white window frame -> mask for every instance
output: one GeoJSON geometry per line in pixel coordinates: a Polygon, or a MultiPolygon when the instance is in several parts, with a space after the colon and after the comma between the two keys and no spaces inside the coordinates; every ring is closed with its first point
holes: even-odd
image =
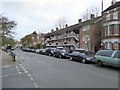
{"type": "Polygon", "coordinates": [[[106,16],[106,21],[110,20],[110,14],[109,14],[107,15],[106,16]]]}
{"type": "Polygon", "coordinates": [[[118,50],[119,44],[118,46],[119,43],[118,42],[114,42],[114,49],[117,50],[118,50]]]}
{"type": "Polygon", "coordinates": [[[113,15],[113,19],[118,19],[118,12],[114,12],[113,15]]]}

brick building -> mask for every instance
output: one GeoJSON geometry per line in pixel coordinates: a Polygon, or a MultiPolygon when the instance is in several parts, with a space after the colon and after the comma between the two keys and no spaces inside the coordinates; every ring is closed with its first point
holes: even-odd
{"type": "Polygon", "coordinates": [[[104,26],[103,33],[104,33],[103,36],[104,34],[103,39],[104,49],[111,49],[120,50],[120,1],[118,2],[115,1],[117,0],[112,0],[112,4],[111,2],[112,5],[102,12],[103,16],[103,28],[104,26]]]}
{"type": "Polygon", "coordinates": [[[77,23],[77,24],[69,26],[66,24],[66,27],[61,29],[56,28],[55,32],[54,30],[51,30],[51,32],[47,34],[46,34],[45,38],[46,36],[45,44],[46,42],[46,47],[60,47],[58,46],[63,47],[66,49],[67,52],[69,49],[74,49],[79,47],[79,23],[77,23]]]}
{"type": "Polygon", "coordinates": [[[100,47],[101,35],[101,17],[96,17],[96,19],[92,13],[90,17],[92,17],[88,20],[83,22],[82,21],[81,19],[80,28],[80,48],[82,48],[86,50],[86,51],[90,51],[94,52],[98,51],[100,47]]]}

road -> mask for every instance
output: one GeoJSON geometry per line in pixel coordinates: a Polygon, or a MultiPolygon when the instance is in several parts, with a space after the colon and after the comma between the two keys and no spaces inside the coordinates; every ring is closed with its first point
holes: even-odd
{"type": "Polygon", "coordinates": [[[118,88],[118,70],[116,69],[106,67],[100,68],[102,67],[98,67],[94,64],[83,64],[79,62],[69,61],[66,59],[61,59],[48,56],[27,52],[26,52],[19,50],[15,50],[16,55],[20,58],[21,63],[18,64],[13,66],[4,68],[2,69],[3,73],[2,80],[3,78],[3,85],[2,83],[3,88],[26,88],[118,88]]]}

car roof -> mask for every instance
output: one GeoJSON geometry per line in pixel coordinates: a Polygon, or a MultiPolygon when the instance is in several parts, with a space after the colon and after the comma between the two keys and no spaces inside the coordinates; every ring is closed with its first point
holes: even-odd
{"type": "Polygon", "coordinates": [[[74,50],[84,50],[86,49],[78,48],[76,49],[74,50]]]}

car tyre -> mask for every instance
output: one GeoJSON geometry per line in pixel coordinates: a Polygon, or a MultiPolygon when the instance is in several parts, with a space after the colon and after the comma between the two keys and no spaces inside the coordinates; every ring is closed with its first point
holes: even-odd
{"type": "Polygon", "coordinates": [[[62,58],[62,55],[60,55],[59,58],[62,58]]]}
{"type": "Polygon", "coordinates": [[[86,61],[85,58],[84,60],[83,58],[82,63],[84,63],[85,65],[86,61]]]}
{"type": "Polygon", "coordinates": [[[102,67],[103,66],[103,62],[99,60],[98,62],[97,60],[97,66],[102,67]]]}
{"type": "Polygon", "coordinates": [[[71,57],[68,59],[71,61],[74,59],[71,57]]]}

